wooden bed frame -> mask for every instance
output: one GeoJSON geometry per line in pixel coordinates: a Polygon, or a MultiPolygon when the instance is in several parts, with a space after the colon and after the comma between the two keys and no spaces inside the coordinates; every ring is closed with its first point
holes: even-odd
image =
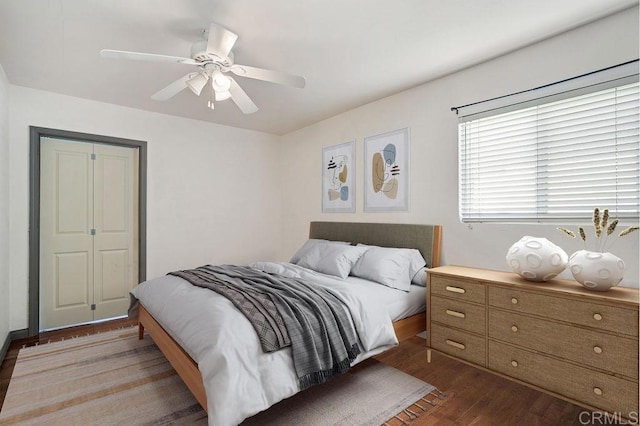
{"type": "MultiPolygon", "coordinates": [[[[440,266],[441,226],[433,225],[385,224],[338,222],[311,222],[309,238],[315,238],[392,247],[419,248],[430,267],[440,266]]],[[[164,329],[140,303],[138,317],[139,331],[139,339],[143,339],[145,331],[148,333],[206,412],[207,402],[205,388],[197,364],[188,354],[164,329]]],[[[392,323],[397,337],[400,342],[426,330],[426,311],[392,323]]]]}

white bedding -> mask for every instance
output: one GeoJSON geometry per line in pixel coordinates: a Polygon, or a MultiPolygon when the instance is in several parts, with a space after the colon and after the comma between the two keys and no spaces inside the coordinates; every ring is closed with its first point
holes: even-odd
{"type": "MultiPolygon", "coordinates": [[[[289,348],[270,353],[263,353],[258,337],[249,321],[233,305],[229,300],[212,291],[194,286],[178,277],[167,275],[140,284],[131,292],[164,328],[187,352],[198,364],[207,394],[209,425],[234,425],[249,417],[298,392],[298,385],[289,348]]],[[[290,263],[277,263],[261,262],[251,266],[265,271],[293,277],[307,278],[338,293],[348,306],[360,339],[362,353],[353,364],[393,347],[398,344],[391,321],[416,307],[401,306],[400,299],[417,299],[416,295],[421,294],[424,307],[424,289],[406,293],[353,277],[343,280],[317,273],[290,263]]]]}
{"type": "Polygon", "coordinates": [[[388,287],[365,279],[350,276],[345,279],[351,284],[352,291],[370,293],[379,300],[387,310],[392,321],[394,322],[425,311],[426,299],[426,288],[418,285],[410,285],[410,291],[406,292],[388,287]]]}

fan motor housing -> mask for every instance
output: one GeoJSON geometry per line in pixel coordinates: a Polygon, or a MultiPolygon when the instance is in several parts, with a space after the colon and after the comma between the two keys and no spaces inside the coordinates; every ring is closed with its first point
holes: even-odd
{"type": "Polygon", "coordinates": [[[233,55],[230,51],[227,58],[221,58],[213,53],[207,51],[207,40],[203,40],[195,43],[191,47],[191,58],[197,61],[202,62],[211,62],[218,63],[222,65],[229,66],[233,63],[233,55]]]}

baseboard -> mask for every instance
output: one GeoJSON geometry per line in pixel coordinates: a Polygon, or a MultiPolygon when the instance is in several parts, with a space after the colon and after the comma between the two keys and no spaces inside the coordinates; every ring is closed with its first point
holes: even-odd
{"type": "Polygon", "coordinates": [[[0,350],[0,365],[1,365],[9,348],[9,346],[11,342],[11,333],[8,333],[6,337],[1,349],[0,350]]]}
{"type": "Polygon", "coordinates": [[[28,327],[24,329],[11,331],[10,333],[11,341],[17,341],[15,340],[25,339],[29,337],[29,332],[28,327]]]}
{"type": "Polygon", "coordinates": [[[0,351],[0,364],[3,362],[8,351],[10,345],[13,341],[26,338],[28,337],[28,329],[22,329],[20,330],[16,330],[12,331],[7,335],[0,351]]]}

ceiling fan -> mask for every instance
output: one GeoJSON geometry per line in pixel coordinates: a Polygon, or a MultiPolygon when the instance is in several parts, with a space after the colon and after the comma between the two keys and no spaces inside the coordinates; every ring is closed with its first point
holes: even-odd
{"type": "Polygon", "coordinates": [[[188,87],[198,97],[208,85],[209,94],[208,107],[214,110],[214,101],[221,101],[231,98],[243,113],[248,114],[255,113],[259,109],[246,93],[231,76],[226,75],[230,72],[238,76],[301,88],[305,87],[305,78],[281,72],[243,65],[235,64],[232,49],[238,37],[234,32],[212,22],[209,28],[203,31],[204,40],[194,43],[191,48],[191,58],[187,58],[145,53],[102,49],[100,55],[105,58],[137,60],[159,62],[170,62],[196,66],[197,70],[180,78],[151,96],[153,100],[166,101],[188,87]]]}

